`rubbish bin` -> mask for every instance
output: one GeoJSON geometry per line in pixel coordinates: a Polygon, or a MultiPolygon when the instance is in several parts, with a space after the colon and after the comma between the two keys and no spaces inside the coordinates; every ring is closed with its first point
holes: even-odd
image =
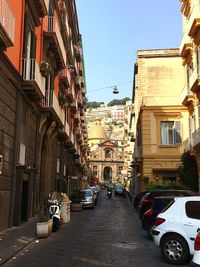
{"type": "Polygon", "coordinates": [[[61,203],[61,214],[62,222],[64,223],[68,223],[70,220],[70,204],[71,202],[66,194],[63,194],[63,197],[61,203]]]}

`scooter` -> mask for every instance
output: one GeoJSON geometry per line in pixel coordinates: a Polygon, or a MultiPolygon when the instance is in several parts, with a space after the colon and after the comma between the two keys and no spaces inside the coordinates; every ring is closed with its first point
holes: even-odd
{"type": "Polygon", "coordinates": [[[61,218],[60,214],[61,215],[59,203],[57,200],[53,200],[55,201],[52,201],[52,203],[49,207],[50,220],[51,218],[52,220],[52,231],[55,232],[58,230],[60,223],[61,218]]]}
{"type": "Polygon", "coordinates": [[[112,191],[107,191],[108,198],[111,199],[112,195],[112,191]]]}

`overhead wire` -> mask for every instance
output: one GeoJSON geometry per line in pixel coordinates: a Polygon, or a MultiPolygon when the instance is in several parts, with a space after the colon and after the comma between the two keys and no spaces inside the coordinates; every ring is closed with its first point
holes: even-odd
{"type": "Polygon", "coordinates": [[[114,88],[116,85],[118,87],[119,86],[131,83],[134,81],[130,81],[128,82],[123,83],[112,85],[113,86],[108,86],[96,89],[88,91],[87,92],[87,93],[94,92],[107,89],[110,88],[114,88]]]}

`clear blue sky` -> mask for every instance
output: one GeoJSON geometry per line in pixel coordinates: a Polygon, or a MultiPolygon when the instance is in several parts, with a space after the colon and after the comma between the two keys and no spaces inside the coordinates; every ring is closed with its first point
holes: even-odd
{"type": "Polygon", "coordinates": [[[175,48],[179,47],[182,34],[182,18],[180,10],[181,6],[179,0],[169,0],[165,1],[159,0],[153,0],[151,1],[145,0],[76,0],[77,9],[80,33],[82,33],[84,57],[86,74],[87,94],[88,101],[101,101],[107,103],[113,99],[119,99],[132,96],[132,89],[133,69],[136,58],[137,50],[144,49],[175,48]],[[112,94],[111,86],[118,85],[120,93],[117,95],[112,94]],[[107,87],[107,89],[100,89],[107,87]]]}

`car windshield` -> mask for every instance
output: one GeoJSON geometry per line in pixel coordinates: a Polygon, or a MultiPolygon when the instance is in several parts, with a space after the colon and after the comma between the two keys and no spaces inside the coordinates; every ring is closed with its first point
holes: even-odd
{"type": "Polygon", "coordinates": [[[84,197],[88,197],[92,196],[92,192],[89,190],[85,191],[83,191],[84,195],[84,197]]]}

